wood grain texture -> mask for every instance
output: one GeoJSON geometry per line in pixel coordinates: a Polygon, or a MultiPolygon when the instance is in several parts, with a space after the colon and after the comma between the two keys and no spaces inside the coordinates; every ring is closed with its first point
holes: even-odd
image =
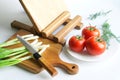
{"type": "Polygon", "coordinates": [[[43,56],[39,58],[38,61],[42,66],[44,68],[45,68],[50,75],[53,76],[57,75],[58,72],[56,70],[53,66],[53,65],[49,63],[47,59],[43,58],[45,57],[43,56]]]}
{"type": "MultiPolygon", "coordinates": [[[[42,55],[47,61],[49,63],[55,67],[56,66],[57,67],[61,67],[62,68],[70,74],[76,74],[78,71],[78,66],[75,64],[65,62],[60,59],[59,55],[63,47],[61,44],[57,43],[54,42],[48,39],[46,39],[41,37],[40,36],[39,41],[42,41],[44,45],[45,44],[49,44],[51,46],[47,48],[42,54],[42,55]]],[[[31,59],[27,60],[26,60],[18,64],[18,65],[26,70],[27,70],[34,73],[38,73],[43,70],[43,66],[39,64],[37,64],[39,63],[35,61],[37,60],[31,59]]],[[[9,40],[17,37],[15,36],[18,34],[22,36],[23,35],[30,34],[30,32],[23,30],[19,30],[19,31],[9,38],[9,40]]],[[[7,48],[14,48],[22,46],[22,44],[17,44],[19,45],[14,45],[7,48]]]]}
{"type": "Polygon", "coordinates": [[[65,11],[60,15],[46,27],[42,32],[42,36],[44,37],[48,37],[58,28],[70,17],[70,13],[67,11],[65,11]]]}
{"type": "Polygon", "coordinates": [[[57,33],[54,35],[54,39],[56,42],[60,42],[64,41],[64,37],[75,27],[76,27],[76,26],[81,20],[81,16],[78,15],[75,17],[67,24],[57,33]]]}
{"type": "Polygon", "coordinates": [[[41,30],[42,30],[47,26],[54,20],[62,13],[64,13],[62,12],[67,10],[66,4],[65,6],[64,0],[53,0],[55,1],[49,0],[20,0],[21,3],[23,7],[30,19],[34,26],[36,30],[36,31],[41,32],[41,30]]]}

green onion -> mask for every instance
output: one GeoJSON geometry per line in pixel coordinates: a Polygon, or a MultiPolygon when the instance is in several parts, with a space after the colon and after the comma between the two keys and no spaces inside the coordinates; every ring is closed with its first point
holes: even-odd
{"type": "Polygon", "coordinates": [[[20,51],[25,49],[25,47],[21,47],[19,48],[11,49],[7,49],[4,51],[0,53],[0,58],[2,59],[3,58],[7,58],[5,57],[15,52],[20,51]]]}
{"type": "Polygon", "coordinates": [[[0,60],[0,67],[2,67],[14,65],[20,63],[22,61],[19,59],[9,59],[5,60],[0,60]]]}
{"type": "MultiPolygon", "coordinates": [[[[6,42],[0,44],[0,47],[5,47],[13,45],[20,43],[20,41],[16,38],[11,40],[10,40],[6,42]]],[[[32,40],[40,38],[37,36],[33,36],[33,34],[28,34],[30,35],[26,35],[22,36],[24,39],[28,41],[28,40],[32,40]]]]}
{"type": "Polygon", "coordinates": [[[6,51],[6,49],[4,48],[0,48],[0,53],[6,51]]]}
{"type": "Polygon", "coordinates": [[[13,58],[15,59],[10,59],[0,60],[0,67],[2,67],[11,66],[19,63],[23,61],[31,58],[31,56],[27,56],[19,59],[17,59],[13,58]]]}
{"type": "MultiPolygon", "coordinates": [[[[25,60],[32,58],[33,57],[28,55],[29,53],[29,51],[24,47],[25,46],[16,48],[12,49],[9,49],[5,47],[10,46],[20,43],[20,41],[16,38],[11,40],[10,40],[6,42],[0,44],[0,67],[2,67],[14,65],[19,63],[25,60]]],[[[41,54],[44,50],[45,51],[46,48],[50,46],[48,45],[42,45],[42,42],[38,42],[38,38],[40,37],[36,36],[35,36],[33,34],[27,35],[22,36],[24,39],[28,41],[29,40],[35,40],[30,44],[35,47],[37,51],[38,50],[39,51],[40,50],[39,54],[40,52],[41,54]]]]}
{"type": "Polygon", "coordinates": [[[22,53],[22,54],[28,50],[20,50],[22,51],[18,51],[11,54],[5,56],[4,58],[5,58],[18,55],[22,53]]]}
{"type": "MultiPolygon", "coordinates": [[[[26,50],[22,50],[25,51],[21,54],[19,54],[10,58],[2,59],[0,61],[0,67],[2,67],[14,65],[19,63],[23,61],[31,58],[31,56],[22,57],[28,54],[29,52],[26,50]]],[[[11,55],[7,56],[8,57],[11,55]]],[[[22,52],[21,50],[20,52],[22,52]]],[[[16,51],[16,53],[17,53],[17,52],[16,51]]],[[[14,53],[13,52],[13,54],[14,54],[14,53]]]]}
{"type": "Polygon", "coordinates": [[[0,44],[0,47],[4,47],[12,45],[19,43],[20,42],[16,39],[14,39],[9,41],[8,41],[0,44]]]}

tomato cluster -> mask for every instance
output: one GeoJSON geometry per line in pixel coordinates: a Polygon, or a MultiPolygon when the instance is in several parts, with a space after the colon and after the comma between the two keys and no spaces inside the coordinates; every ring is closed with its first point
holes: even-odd
{"type": "Polygon", "coordinates": [[[102,54],[105,50],[106,48],[106,43],[100,36],[100,31],[94,26],[87,26],[89,27],[85,27],[82,31],[82,36],[76,35],[78,36],[72,36],[69,41],[69,45],[70,49],[78,53],[82,52],[84,49],[85,47],[88,53],[89,54],[94,56],[102,54]]]}

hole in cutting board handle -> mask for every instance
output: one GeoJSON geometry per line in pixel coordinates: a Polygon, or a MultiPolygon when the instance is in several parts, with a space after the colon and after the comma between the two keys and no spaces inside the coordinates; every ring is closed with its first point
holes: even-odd
{"type": "Polygon", "coordinates": [[[72,69],[75,69],[75,66],[72,66],[72,69]]]}
{"type": "Polygon", "coordinates": [[[69,64],[65,67],[68,67],[67,72],[71,73],[69,74],[74,74],[78,73],[79,69],[79,67],[75,64],[67,63],[69,64]],[[71,68],[71,69],[70,70],[70,68],[71,68]]]}
{"type": "Polygon", "coordinates": [[[65,70],[70,74],[77,74],[79,70],[79,69],[78,65],[70,63],[65,62],[60,60],[60,62],[58,62],[56,66],[63,68],[65,70]]]}

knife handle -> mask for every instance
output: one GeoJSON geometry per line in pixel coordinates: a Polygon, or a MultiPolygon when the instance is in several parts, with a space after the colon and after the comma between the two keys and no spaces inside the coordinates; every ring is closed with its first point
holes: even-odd
{"type": "Polygon", "coordinates": [[[38,60],[43,67],[44,68],[46,69],[51,76],[53,76],[57,75],[58,72],[56,70],[52,65],[48,63],[44,57],[40,57],[38,60]]]}

